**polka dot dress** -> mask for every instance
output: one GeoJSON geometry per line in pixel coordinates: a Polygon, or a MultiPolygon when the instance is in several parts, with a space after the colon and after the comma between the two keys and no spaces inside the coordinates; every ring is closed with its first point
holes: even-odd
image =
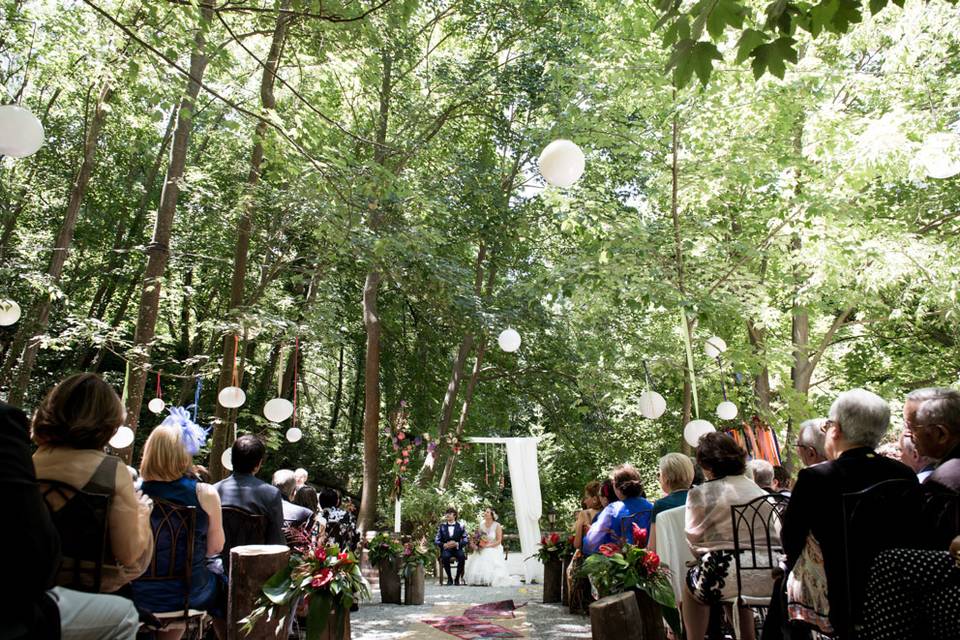
{"type": "Polygon", "coordinates": [[[867,587],[862,629],[860,635],[863,640],[960,640],[960,570],[948,552],[905,549],[886,550],[878,556],[873,567],[867,587]]]}

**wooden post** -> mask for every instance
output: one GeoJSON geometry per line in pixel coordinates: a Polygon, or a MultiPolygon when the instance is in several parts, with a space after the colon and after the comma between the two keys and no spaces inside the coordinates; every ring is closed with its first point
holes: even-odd
{"type": "Polygon", "coordinates": [[[561,603],[562,562],[558,559],[549,561],[544,564],[543,593],[543,603],[561,603]]]}
{"type": "Polygon", "coordinates": [[[414,571],[410,575],[404,579],[404,605],[420,605],[424,604],[425,594],[425,570],[423,564],[418,564],[414,571]]]}
{"type": "Polygon", "coordinates": [[[637,604],[637,600],[632,592],[624,592],[603,598],[591,604],[589,608],[592,636],[592,640],[642,640],[640,613],[637,604]]]}
{"type": "Polygon", "coordinates": [[[287,635],[287,629],[275,629],[276,621],[268,624],[264,617],[256,624],[250,634],[244,634],[240,628],[239,621],[251,613],[262,591],[262,586],[269,578],[286,565],[289,559],[290,551],[286,545],[245,545],[232,548],[230,554],[230,570],[227,619],[227,640],[262,640],[285,639],[287,635]]]}
{"type": "Polygon", "coordinates": [[[666,640],[666,631],[663,622],[663,617],[660,605],[656,602],[644,591],[638,589],[634,591],[640,617],[640,627],[641,637],[645,640],[666,640]]]}
{"type": "Polygon", "coordinates": [[[384,604],[402,604],[401,593],[401,581],[399,572],[400,566],[400,562],[399,558],[395,558],[393,562],[381,561],[379,565],[379,585],[381,596],[381,602],[384,604]]]}
{"type": "Polygon", "coordinates": [[[564,607],[568,607],[570,603],[570,581],[568,578],[568,571],[572,558],[568,557],[563,558],[561,578],[561,602],[564,607]]]}

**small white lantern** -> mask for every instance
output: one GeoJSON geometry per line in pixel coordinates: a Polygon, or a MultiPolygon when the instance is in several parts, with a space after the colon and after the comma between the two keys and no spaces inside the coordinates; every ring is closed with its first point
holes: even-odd
{"type": "Polygon", "coordinates": [[[924,170],[927,176],[936,179],[945,179],[950,178],[960,173],[960,135],[950,132],[942,132],[928,136],[924,141],[920,150],[916,155],[916,160],[924,170]]]}
{"type": "Polygon", "coordinates": [[[302,439],[302,432],[300,428],[296,427],[292,427],[287,430],[286,434],[286,438],[289,442],[293,443],[297,442],[302,439]]]}
{"type": "Polygon", "coordinates": [[[232,458],[232,447],[226,449],[221,456],[221,463],[224,468],[230,471],[233,471],[232,458]]]}
{"type": "Polygon", "coordinates": [[[294,408],[291,402],[282,398],[275,398],[268,401],[263,408],[263,413],[267,420],[274,423],[282,422],[292,416],[294,408]]]}
{"type": "Polygon", "coordinates": [[[110,446],[115,449],[123,449],[131,445],[134,441],[134,431],[125,425],[119,427],[115,434],[111,438],[109,441],[110,446]]]}
{"type": "Polygon", "coordinates": [[[33,154],[41,147],[44,141],[44,129],[39,119],[27,109],[17,105],[5,105],[0,107],[0,155],[22,158],[33,154]]]}
{"type": "Polygon", "coordinates": [[[218,395],[218,401],[220,405],[226,408],[237,408],[243,405],[246,398],[245,393],[241,388],[233,386],[229,386],[223,388],[218,395]]]}
{"type": "Polygon", "coordinates": [[[550,143],[540,154],[538,163],[541,174],[547,182],[557,187],[566,188],[570,187],[579,180],[585,170],[585,157],[581,149],[570,140],[561,139],[550,143]]]}
{"type": "Polygon", "coordinates": [[[707,339],[704,346],[704,351],[709,358],[714,359],[718,357],[722,353],[726,351],[727,347],[726,343],[721,337],[714,336],[707,339]]]}
{"type": "Polygon", "coordinates": [[[498,337],[498,345],[504,352],[511,353],[516,352],[519,348],[521,344],[521,338],[518,332],[512,328],[508,328],[501,332],[498,337]]]}
{"type": "Polygon", "coordinates": [[[159,397],[155,397],[149,401],[148,405],[148,409],[153,413],[159,415],[164,410],[165,406],[165,402],[159,397]]]}
{"type": "Polygon", "coordinates": [[[662,395],[655,391],[646,391],[638,398],[640,414],[649,419],[656,419],[663,415],[666,409],[666,402],[662,395]]]}
{"type": "Polygon", "coordinates": [[[722,420],[732,420],[738,416],[738,408],[732,401],[723,401],[717,406],[716,411],[717,416],[722,420]]]}
{"type": "Polygon", "coordinates": [[[684,429],[684,440],[692,447],[697,447],[700,439],[704,434],[715,431],[714,426],[708,421],[700,419],[696,419],[688,422],[684,429]]]}
{"type": "Polygon", "coordinates": [[[5,299],[0,301],[0,326],[9,326],[14,324],[21,318],[21,308],[14,300],[5,299]]]}

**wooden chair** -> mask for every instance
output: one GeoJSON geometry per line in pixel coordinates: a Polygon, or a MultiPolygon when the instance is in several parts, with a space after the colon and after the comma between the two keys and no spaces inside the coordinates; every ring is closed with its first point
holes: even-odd
{"type": "Polygon", "coordinates": [[[234,547],[246,545],[261,545],[266,543],[267,518],[263,515],[254,513],[238,507],[224,506],[222,510],[222,519],[225,538],[225,542],[221,555],[225,574],[229,575],[230,551],[234,547]]]}
{"type": "Polygon", "coordinates": [[[649,525],[652,509],[646,509],[635,513],[629,514],[622,518],[620,522],[620,529],[619,536],[625,540],[629,537],[632,541],[632,529],[634,524],[645,529],[649,529],[649,525]]]}
{"type": "Polygon", "coordinates": [[[101,590],[104,558],[112,558],[108,533],[108,516],[112,495],[84,492],[64,482],[42,479],[38,481],[42,497],[50,512],[52,520],[60,535],[63,560],[57,580],[58,586],[98,594],[101,590]]]}

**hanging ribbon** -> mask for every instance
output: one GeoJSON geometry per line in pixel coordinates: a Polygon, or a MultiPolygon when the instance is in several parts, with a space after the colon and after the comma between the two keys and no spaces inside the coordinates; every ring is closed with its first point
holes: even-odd
{"type": "Polygon", "coordinates": [[[233,360],[232,377],[232,386],[236,387],[239,386],[238,383],[237,362],[239,341],[239,335],[234,335],[235,341],[233,360]]]}
{"type": "Polygon", "coordinates": [[[193,407],[193,422],[197,423],[198,409],[202,387],[202,382],[201,378],[198,374],[196,377],[196,383],[194,400],[193,407]]]}
{"type": "Polygon", "coordinates": [[[298,382],[299,338],[295,337],[294,360],[293,364],[294,368],[293,383],[293,396],[292,400],[293,408],[293,413],[291,423],[291,428],[296,427],[297,413],[297,400],[298,392],[297,394],[298,382]]]}
{"type": "Polygon", "coordinates": [[[156,385],[156,397],[162,399],[161,376],[162,370],[157,372],[156,385]]]}
{"type": "Polygon", "coordinates": [[[277,392],[276,397],[282,397],[283,379],[285,367],[287,347],[281,345],[278,356],[278,364],[279,362],[277,380],[277,392]]]}
{"type": "Polygon", "coordinates": [[[645,377],[646,387],[647,390],[654,390],[653,384],[652,384],[648,368],[647,362],[644,358],[642,361],[643,368],[645,377]]]}
{"type": "Polygon", "coordinates": [[[125,374],[124,383],[122,391],[121,398],[122,403],[126,406],[126,402],[128,397],[129,384],[130,372],[130,364],[129,360],[125,360],[125,374]]]}
{"type": "Polygon", "coordinates": [[[687,358],[687,364],[690,378],[695,417],[699,419],[698,397],[697,392],[696,378],[693,359],[691,340],[685,311],[681,308],[680,312],[681,326],[681,330],[684,340],[687,358]]]}
{"type": "Polygon", "coordinates": [[[724,376],[723,369],[722,359],[719,354],[716,359],[720,370],[720,379],[722,392],[724,401],[728,401],[727,394],[725,388],[724,376]]]}

